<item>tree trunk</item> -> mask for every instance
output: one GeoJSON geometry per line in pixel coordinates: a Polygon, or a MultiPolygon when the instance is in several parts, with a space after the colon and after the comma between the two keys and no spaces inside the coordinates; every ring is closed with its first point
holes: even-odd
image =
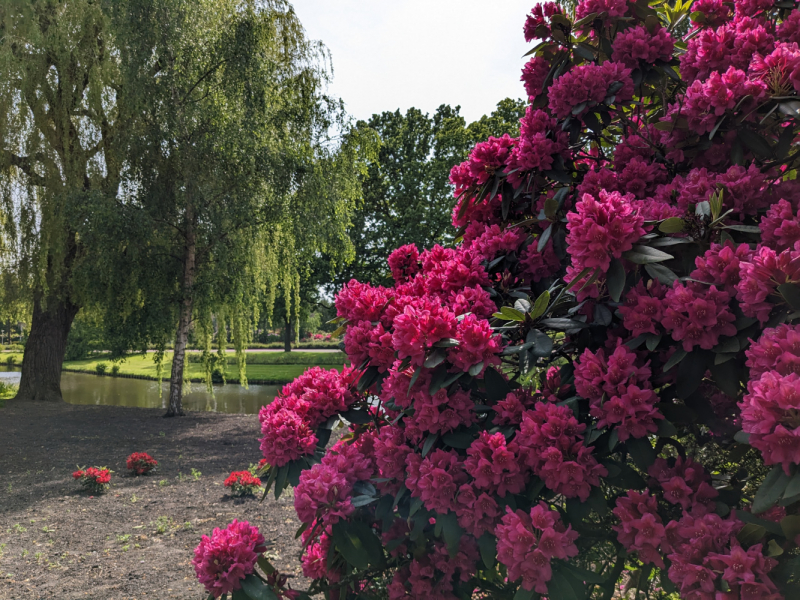
{"type": "Polygon", "coordinates": [[[192,207],[188,204],[186,214],[186,243],[184,253],[183,299],[181,305],[179,321],[174,350],[170,382],[168,410],[164,417],[183,416],[182,401],[182,389],[183,385],[186,347],[192,315],[193,303],[193,295],[192,290],[195,273],[196,249],[196,243],[192,207]]]}
{"type": "Polygon", "coordinates": [[[60,385],[61,370],[65,352],[67,339],[71,325],[78,311],[78,307],[68,301],[51,301],[49,309],[43,306],[43,299],[40,293],[34,297],[31,327],[24,351],[20,385],[15,400],[26,401],[63,401],[60,385]]]}
{"type": "Polygon", "coordinates": [[[285,352],[291,352],[292,331],[291,322],[288,318],[285,321],[285,325],[284,346],[285,352]]]}

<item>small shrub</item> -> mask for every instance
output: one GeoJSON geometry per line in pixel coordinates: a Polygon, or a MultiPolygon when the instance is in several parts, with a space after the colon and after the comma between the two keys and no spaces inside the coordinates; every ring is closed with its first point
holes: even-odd
{"type": "Polygon", "coordinates": [[[108,364],[104,362],[103,362],[96,364],[95,369],[98,375],[105,375],[106,372],[108,368],[108,364]]]}
{"type": "Polygon", "coordinates": [[[231,473],[224,483],[225,488],[230,488],[232,497],[238,497],[254,495],[261,490],[261,481],[258,477],[254,477],[249,471],[240,471],[231,473]]]}
{"type": "Polygon", "coordinates": [[[172,519],[167,516],[161,516],[157,518],[158,519],[150,524],[156,527],[155,534],[162,535],[168,531],[173,525],[172,519]]]}
{"type": "Polygon", "coordinates": [[[260,474],[264,470],[269,467],[265,458],[263,458],[256,464],[252,464],[248,467],[248,471],[255,476],[260,474]]]}
{"type": "Polygon", "coordinates": [[[120,371],[120,367],[118,364],[114,364],[111,368],[111,374],[112,376],[116,376],[118,375],[120,371]]]}
{"type": "Polygon", "coordinates": [[[195,481],[201,480],[200,479],[202,475],[202,472],[194,468],[191,469],[191,474],[195,481]]]}
{"type": "Polygon", "coordinates": [[[169,485],[169,481],[165,479],[163,479],[158,482],[159,487],[165,487],[169,485]]]}
{"type": "Polygon", "coordinates": [[[155,469],[159,461],[157,461],[145,452],[134,452],[126,459],[126,467],[136,475],[146,475],[155,469]]]}
{"type": "Polygon", "coordinates": [[[6,363],[9,367],[13,367],[16,363],[18,358],[14,355],[12,355],[7,358],[6,363]]]}
{"type": "Polygon", "coordinates": [[[81,468],[72,474],[73,478],[79,481],[84,489],[93,494],[101,494],[109,487],[111,471],[105,467],[89,467],[87,468],[81,468]]]}

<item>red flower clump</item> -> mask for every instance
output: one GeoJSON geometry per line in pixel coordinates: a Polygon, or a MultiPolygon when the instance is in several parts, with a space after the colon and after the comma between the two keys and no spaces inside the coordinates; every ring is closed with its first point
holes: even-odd
{"type": "Polygon", "coordinates": [[[136,475],[144,475],[155,469],[158,463],[155,459],[145,452],[134,452],[126,459],[126,467],[136,475]]]}
{"type": "Polygon", "coordinates": [[[81,486],[87,491],[93,494],[100,494],[107,490],[110,483],[111,471],[105,467],[89,467],[84,469],[80,469],[72,473],[72,477],[80,482],[81,486]]]}
{"type": "Polygon", "coordinates": [[[224,480],[224,487],[231,489],[232,495],[237,497],[255,494],[260,488],[261,484],[261,480],[253,475],[250,471],[233,472],[224,480]]]}

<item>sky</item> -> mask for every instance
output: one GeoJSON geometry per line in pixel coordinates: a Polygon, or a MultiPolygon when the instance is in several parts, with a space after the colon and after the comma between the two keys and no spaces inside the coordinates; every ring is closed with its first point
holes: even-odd
{"type": "Polygon", "coordinates": [[[460,105],[462,114],[469,123],[491,112],[499,100],[508,97],[521,98],[525,95],[519,75],[525,60],[521,57],[531,48],[523,39],[522,26],[536,0],[293,0],[293,5],[310,39],[323,41],[332,54],[334,77],[328,92],[343,99],[349,113],[357,119],[367,119],[374,113],[414,107],[432,114],[440,104],[460,105]]]}

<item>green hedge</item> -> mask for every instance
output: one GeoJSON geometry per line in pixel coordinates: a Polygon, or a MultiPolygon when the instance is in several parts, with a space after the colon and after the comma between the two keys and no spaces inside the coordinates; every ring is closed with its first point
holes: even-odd
{"type": "MultiPolygon", "coordinates": [[[[313,366],[316,365],[322,365],[341,366],[349,362],[346,355],[342,352],[319,353],[305,352],[277,353],[247,352],[246,364],[259,365],[290,365],[288,364],[313,366]]],[[[196,352],[191,352],[187,354],[189,362],[196,363],[201,362],[201,355],[196,352]]],[[[236,364],[236,357],[232,354],[227,354],[227,364],[236,364]]]]}

